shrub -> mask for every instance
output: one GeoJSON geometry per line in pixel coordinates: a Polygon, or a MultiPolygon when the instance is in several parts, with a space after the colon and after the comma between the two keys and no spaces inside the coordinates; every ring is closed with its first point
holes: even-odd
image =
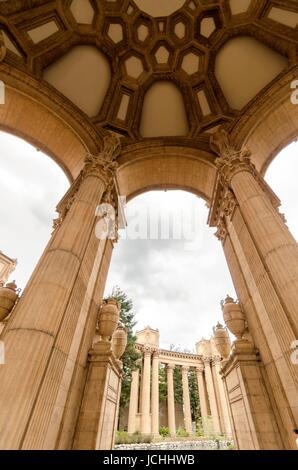
{"type": "Polygon", "coordinates": [[[115,444],[117,445],[124,444],[131,444],[148,443],[152,442],[152,436],[150,435],[143,435],[136,431],[133,435],[129,434],[125,431],[118,431],[116,434],[115,444]]]}
{"type": "Polygon", "coordinates": [[[161,427],[159,431],[159,434],[163,437],[168,437],[170,434],[169,428],[167,427],[161,427]]]}
{"type": "Polygon", "coordinates": [[[189,437],[189,436],[188,432],[184,429],[185,428],[179,427],[176,433],[177,437],[189,437]]]}

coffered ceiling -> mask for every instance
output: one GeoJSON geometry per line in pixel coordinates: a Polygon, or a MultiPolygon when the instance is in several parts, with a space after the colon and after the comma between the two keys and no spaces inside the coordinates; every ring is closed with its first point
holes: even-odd
{"type": "Polygon", "coordinates": [[[256,97],[262,96],[277,81],[297,65],[298,19],[298,4],[296,0],[155,0],[11,0],[0,2],[0,22],[7,51],[3,66],[8,66],[38,80],[39,84],[59,99],[65,99],[81,114],[81,118],[96,128],[112,130],[129,139],[137,141],[143,138],[173,136],[197,137],[210,135],[221,125],[229,126],[250,108],[256,97]]]}

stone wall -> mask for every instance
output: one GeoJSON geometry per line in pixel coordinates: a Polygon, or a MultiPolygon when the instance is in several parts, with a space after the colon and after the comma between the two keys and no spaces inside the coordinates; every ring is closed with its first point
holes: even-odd
{"type": "Polygon", "coordinates": [[[129,444],[123,444],[115,446],[115,450],[145,450],[149,451],[154,450],[195,450],[193,451],[202,450],[227,450],[233,445],[233,441],[223,440],[194,440],[192,441],[175,441],[155,443],[129,444]]]}

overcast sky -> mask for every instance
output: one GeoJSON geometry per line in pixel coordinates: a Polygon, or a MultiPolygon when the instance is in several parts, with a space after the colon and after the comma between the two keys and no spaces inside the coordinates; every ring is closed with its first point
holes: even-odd
{"type": "MultiPolygon", "coordinates": [[[[179,191],[145,193],[132,201],[127,206],[127,218],[129,223],[129,233],[115,247],[106,290],[106,294],[110,293],[114,285],[119,285],[134,302],[138,330],[148,325],[160,330],[161,346],[168,347],[172,343],[183,348],[193,349],[196,341],[212,334],[212,327],[222,318],[219,302],[228,293],[234,296],[234,291],[220,243],[213,235],[215,230],[208,227],[206,222],[208,212],[204,202],[191,194],[179,191]],[[152,240],[136,240],[139,218],[149,221],[163,220],[163,234],[165,238],[167,226],[164,221],[170,220],[170,228],[181,226],[184,235],[182,239],[152,240]]],[[[0,157],[0,249],[9,256],[18,259],[18,268],[12,276],[20,287],[24,287],[51,234],[52,219],[56,217],[54,208],[68,188],[68,182],[64,174],[54,162],[23,141],[0,131],[1,152],[0,157]]],[[[298,144],[294,143],[282,152],[269,168],[265,178],[283,202],[282,212],[286,213],[289,226],[297,240],[298,235],[297,204],[298,144]]],[[[154,225],[147,223],[154,237],[154,225]]]]}

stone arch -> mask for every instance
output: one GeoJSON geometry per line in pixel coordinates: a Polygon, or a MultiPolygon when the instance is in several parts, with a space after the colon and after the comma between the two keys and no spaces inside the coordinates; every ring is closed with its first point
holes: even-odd
{"type": "Polygon", "coordinates": [[[204,199],[208,202],[211,200],[217,172],[216,168],[212,162],[212,155],[206,151],[196,148],[188,148],[181,146],[165,146],[162,143],[146,150],[144,145],[130,146],[125,148],[120,160],[120,167],[117,174],[117,178],[120,194],[126,196],[128,200],[133,198],[140,194],[153,189],[179,189],[191,192],[204,199]],[[129,161],[126,160],[129,154],[129,161]]]}
{"type": "Polygon", "coordinates": [[[66,123],[64,119],[60,118],[45,105],[25,94],[18,91],[12,87],[6,85],[6,98],[5,105],[0,106],[0,128],[25,140],[38,148],[48,155],[63,169],[70,181],[76,178],[82,166],[87,150],[86,145],[74,130],[66,123]],[[63,139],[58,138],[59,135],[63,135],[63,139]]]}
{"type": "Polygon", "coordinates": [[[272,86],[264,95],[262,99],[252,104],[245,115],[241,117],[232,130],[232,134],[239,147],[244,146],[251,150],[252,154],[252,158],[258,170],[263,176],[272,161],[281,150],[298,137],[298,105],[294,105],[291,100],[291,96],[294,90],[291,87],[292,82],[297,79],[297,68],[290,73],[285,75],[282,80],[272,86]]]}

